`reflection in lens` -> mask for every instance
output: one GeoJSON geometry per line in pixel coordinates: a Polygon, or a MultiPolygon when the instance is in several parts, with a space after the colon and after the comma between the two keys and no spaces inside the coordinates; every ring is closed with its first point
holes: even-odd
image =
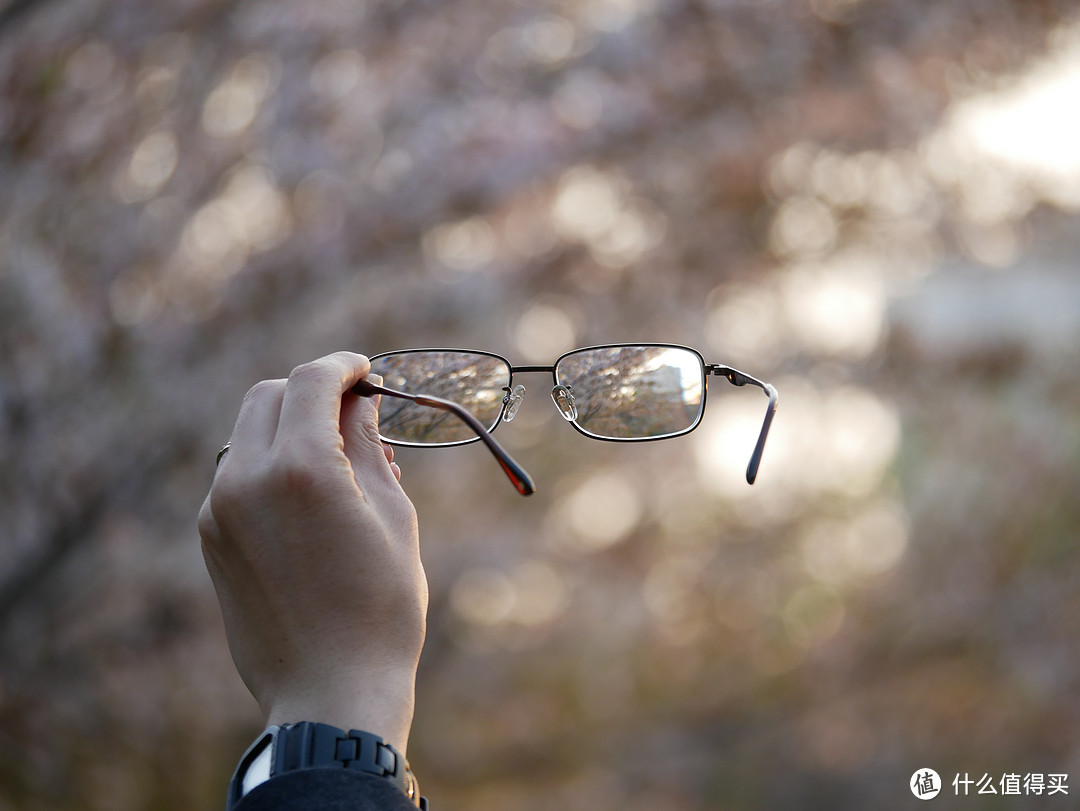
{"type": "Polygon", "coordinates": [[[578,414],[576,424],[589,434],[606,439],[645,439],[669,436],[688,431],[699,421],[703,407],[704,371],[700,356],[688,349],[659,346],[630,346],[582,350],[565,357],[557,364],[556,377],[558,384],[571,388],[578,414]]]}
{"type": "MultiPolygon", "coordinates": [[[[490,431],[497,422],[510,378],[510,366],[500,358],[482,354],[451,351],[418,351],[396,353],[373,359],[371,371],[382,376],[385,387],[410,393],[426,395],[454,401],[468,410],[490,431]]],[[[414,444],[450,444],[473,440],[477,437],[460,419],[448,412],[416,404],[398,398],[382,397],[379,410],[379,432],[385,440],[414,444]]]]}

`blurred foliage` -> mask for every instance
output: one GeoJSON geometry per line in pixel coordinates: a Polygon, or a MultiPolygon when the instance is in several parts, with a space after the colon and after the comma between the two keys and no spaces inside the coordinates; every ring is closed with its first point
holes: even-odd
{"type": "MultiPolygon", "coordinates": [[[[541,492],[523,501],[479,448],[400,451],[405,484],[418,505],[433,601],[409,758],[438,809],[715,809],[908,807],[910,774],[929,764],[942,774],[1070,773],[1079,785],[1080,494],[1080,288],[1074,266],[1080,191],[1075,104],[1033,104],[1078,61],[1080,28],[1067,0],[581,0],[577,3],[219,0],[51,0],[0,14],[0,674],[0,810],[216,808],[235,762],[260,721],[231,665],[193,524],[219,448],[248,386],[325,352],[457,345],[498,352],[518,363],[546,363],[573,346],[632,340],[681,342],[778,386],[782,402],[756,486],[741,481],[764,406],[759,393],[715,384],[702,428],[686,438],[636,447],[592,442],[560,424],[539,382],[500,439],[534,474],[541,492]]],[[[996,798],[995,808],[1062,807],[1060,798],[996,798]]]]}

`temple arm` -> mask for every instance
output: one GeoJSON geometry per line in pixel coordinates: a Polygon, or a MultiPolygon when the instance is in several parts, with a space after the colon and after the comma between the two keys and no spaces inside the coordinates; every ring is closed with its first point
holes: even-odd
{"type": "Polygon", "coordinates": [[[746,471],[746,480],[751,485],[755,482],[769,430],[776,411],[778,400],[778,391],[770,384],[766,383],[733,368],[714,364],[709,364],[706,368],[708,372],[725,377],[733,385],[741,387],[748,384],[760,387],[765,392],[769,399],[766,411],[756,444],[746,471]]]}
{"type": "Polygon", "coordinates": [[[512,458],[467,409],[452,401],[426,395],[406,393],[376,385],[366,380],[361,380],[352,388],[353,392],[360,396],[370,397],[376,394],[409,400],[421,405],[438,409],[452,413],[468,425],[484,443],[495,457],[505,473],[520,494],[531,495],[536,489],[533,480],[526,470],[512,458]]]}

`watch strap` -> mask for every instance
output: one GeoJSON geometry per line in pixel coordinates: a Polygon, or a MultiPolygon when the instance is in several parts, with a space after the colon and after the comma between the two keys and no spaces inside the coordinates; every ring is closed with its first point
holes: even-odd
{"type": "Polygon", "coordinates": [[[227,811],[231,811],[240,800],[258,784],[279,775],[298,770],[318,768],[341,768],[369,773],[394,783],[412,803],[424,811],[428,808],[426,799],[420,796],[417,782],[405,757],[379,736],[359,730],[345,730],[323,723],[302,722],[270,727],[255,741],[242,758],[230,782],[227,801],[227,811]]]}

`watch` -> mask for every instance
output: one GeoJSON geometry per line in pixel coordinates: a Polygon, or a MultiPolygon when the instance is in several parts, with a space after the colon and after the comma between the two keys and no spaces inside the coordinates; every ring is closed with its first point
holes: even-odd
{"type": "Polygon", "coordinates": [[[328,724],[308,722],[270,726],[249,748],[240,761],[229,784],[226,811],[232,811],[242,798],[260,784],[282,774],[305,769],[342,768],[365,772],[386,779],[398,787],[410,801],[423,811],[428,809],[427,799],[420,796],[417,782],[405,757],[377,735],[357,730],[346,731],[328,724]]]}

